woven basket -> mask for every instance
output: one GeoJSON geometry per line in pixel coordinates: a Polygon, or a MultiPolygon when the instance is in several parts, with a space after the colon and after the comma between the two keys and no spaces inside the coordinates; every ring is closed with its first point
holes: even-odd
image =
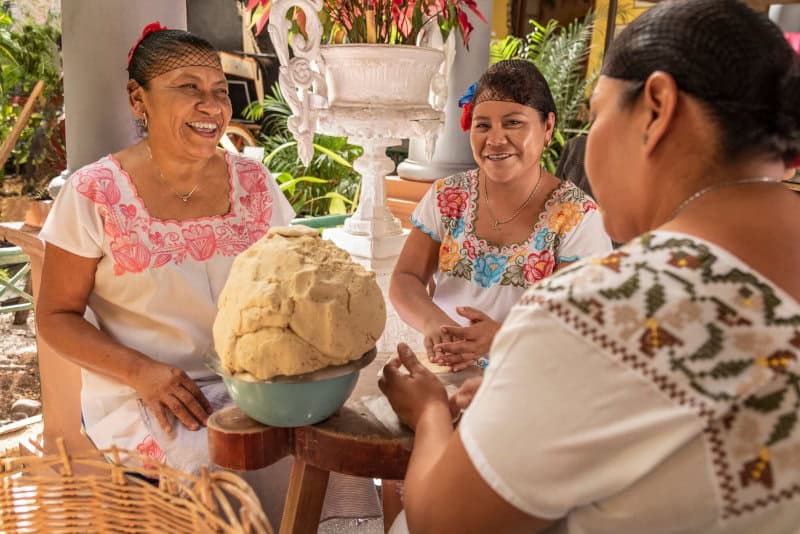
{"type": "Polygon", "coordinates": [[[271,528],[252,489],[241,479],[232,473],[203,471],[199,477],[186,474],[163,465],[154,465],[138,454],[114,448],[71,455],[67,453],[62,439],[57,442],[59,454],[41,457],[33,456],[3,459],[0,474],[0,533],[34,532],[39,533],[148,533],[191,534],[209,532],[232,533],[273,533],[271,528]],[[121,465],[120,458],[133,460],[147,467],[138,468],[121,465]],[[158,486],[130,475],[132,472],[159,481],[158,486]],[[61,475],[49,474],[47,468],[61,475]]]}

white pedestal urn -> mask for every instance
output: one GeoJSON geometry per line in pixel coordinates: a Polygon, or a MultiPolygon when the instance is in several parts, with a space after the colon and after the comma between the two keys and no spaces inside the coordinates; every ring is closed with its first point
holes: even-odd
{"type": "MultiPolygon", "coordinates": [[[[352,143],[362,146],[365,153],[354,162],[354,167],[361,175],[361,189],[356,212],[346,221],[343,229],[326,230],[323,235],[348,252],[367,268],[376,272],[378,282],[387,298],[390,274],[407,236],[398,219],[393,216],[386,203],[385,177],[394,170],[394,164],[386,154],[387,147],[398,145],[404,138],[423,138],[428,156],[432,154],[444,120],[443,106],[446,99],[445,54],[442,50],[421,46],[366,44],[320,45],[322,29],[317,13],[322,9],[322,0],[277,0],[273,4],[268,30],[280,62],[279,85],[293,112],[288,125],[298,142],[298,153],[306,164],[313,156],[313,136],[315,132],[348,137],[352,143]],[[305,10],[307,40],[298,34],[293,37],[291,45],[294,56],[289,55],[289,32],[291,23],[283,14],[295,6],[305,10]]],[[[387,302],[387,330],[379,344],[379,350],[393,350],[396,341],[407,339],[408,330],[387,302]]]]}

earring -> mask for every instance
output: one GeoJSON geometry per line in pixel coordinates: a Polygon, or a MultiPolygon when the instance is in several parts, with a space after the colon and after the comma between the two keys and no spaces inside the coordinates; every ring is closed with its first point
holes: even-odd
{"type": "Polygon", "coordinates": [[[148,120],[146,112],[143,112],[142,125],[145,130],[149,129],[148,128],[148,120]]]}
{"type": "Polygon", "coordinates": [[[649,135],[646,133],[644,133],[642,137],[643,143],[644,144],[646,145],[648,143],[649,139],[649,135]]]}

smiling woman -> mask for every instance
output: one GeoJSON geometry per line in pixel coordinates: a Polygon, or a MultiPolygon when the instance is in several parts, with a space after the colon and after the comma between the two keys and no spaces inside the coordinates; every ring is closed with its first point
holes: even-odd
{"type": "Polygon", "coordinates": [[[556,120],[555,106],[546,80],[532,63],[513,59],[493,65],[460,101],[466,110],[461,125],[469,132],[472,151],[479,168],[437,181],[420,203],[410,220],[415,224],[393,274],[389,296],[403,319],[424,334],[428,357],[457,371],[476,362],[484,366],[489,362],[484,357],[500,324],[525,289],[579,258],[611,249],[594,201],[569,182],[562,182],[543,169],[540,157],[551,138],[556,120]],[[436,287],[432,297],[426,290],[432,279],[436,287]]]}
{"type": "MultiPolygon", "coordinates": [[[[270,227],[287,225],[295,215],[268,171],[258,162],[218,150],[217,144],[231,118],[231,106],[218,53],[208,42],[185,31],[168,30],[155,23],[148,26],[129,54],[127,91],[131,110],[145,135],[142,141],[77,170],[64,185],[40,235],[46,244],[37,320],[40,334],[53,348],[82,367],[81,417],[87,434],[98,448],[116,446],[141,452],[154,460],[188,472],[196,472],[208,461],[205,421],[212,410],[230,401],[219,378],[204,366],[204,359],[213,346],[212,333],[217,301],[235,256],[266,234],[270,227]]],[[[285,463],[270,474],[255,472],[254,477],[271,477],[271,485],[261,496],[274,501],[268,513],[278,519],[289,469],[285,463]]]]}

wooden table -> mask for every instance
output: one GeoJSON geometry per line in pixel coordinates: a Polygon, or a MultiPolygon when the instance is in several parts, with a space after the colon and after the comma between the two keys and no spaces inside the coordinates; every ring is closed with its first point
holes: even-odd
{"type": "MultiPolygon", "coordinates": [[[[209,451],[211,460],[221,467],[236,470],[253,470],[263,468],[290,454],[295,456],[279,534],[311,534],[317,532],[330,471],[355,476],[382,479],[382,497],[384,512],[384,527],[387,531],[402,507],[400,492],[413,444],[413,433],[405,427],[392,430],[379,421],[367,407],[364,402],[382,395],[377,384],[377,374],[392,354],[380,353],[372,363],[362,370],[355,390],[343,407],[329,419],[315,425],[295,428],[268,427],[250,419],[236,406],[227,407],[212,414],[208,421],[209,451]]],[[[481,370],[475,367],[458,373],[438,376],[447,385],[458,386],[468,378],[479,375],[481,370]]]]}
{"type": "MultiPolygon", "coordinates": [[[[80,368],[62,356],[40,338],[37,331],[36,337],[40,379],[41,383],[43,428],[42,445],[47,452],[57,452],[55,438],[64,437],[68,450],[75,452],[93,448],[92,444],[81,432],[80,392],[81,386],[80,368]]],[[[31,278],[35,308],[40,285],[44,252],[44,242],[38,237],[39,229],[20,222],[0,223],[0,240],[6,240],[20,247],[25,254],[29,256],[31,264],[31,278]]]]}

